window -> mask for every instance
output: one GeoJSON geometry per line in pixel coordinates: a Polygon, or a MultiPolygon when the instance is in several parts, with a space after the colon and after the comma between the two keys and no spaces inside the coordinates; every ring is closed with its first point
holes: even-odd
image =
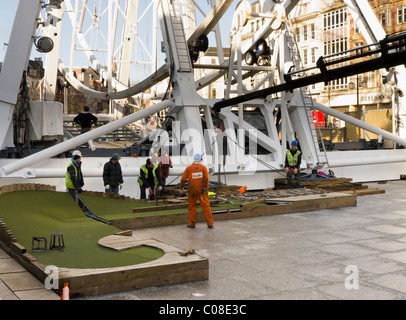
{"type": "Polygon", "coordinates": [[[311,24],[311,39],[315,39],[315,24],[313,24],[315,23],[311,24]]]}
{"type": "Polygon", "coordinates": [[[359,28],[356,22],[355,21],[354,19],[354,32],[355,34],[359,34],[360,32],[359,28]]]}
{"type": "Polygon", "coordinates": [[[313,47],[311,50],[311,62],[313,65],[316,61],[317,48],[313,47]]]}
{"type": "Polygon", "coordinates": [[[389,9],[387,9],[387,18],[386,16],[387,20],[387,25],[390,26],[391,24],[391,10],[389,9]]]}
{"type": "Polygon", "coordinates": [[[304,26],[303,29],[303,40],[306,41],[307,41],[308,37],[307,30],[307,26],[304,26]]]}
{"type": "Polygon", "coordinates": [[[372,88],[377,86],[376,76],[376,72],[374,71],[370,71],[372,72],[368,72],[368,85],[367,83],[368,88],[372,88]]]}
{"type": "Polygon", "coordinates": [[[385,10],[381,10],[379,13],[380,22],[382,26],[386,26],[387,25],[386,12],[385,10]]]}
{"type": "Polygon", "coordinates": [[[348,46],[347,39],[346,37],[344,38],[339,38],[328,41],[324,43],[324,55],[337,54],[348,50],[348,46]]]}
{"type": "Polygon", "coordinates": [[[296,42],[300,42],[300,30],[297,26],[295,33],[296,35],[296,42]]]}
{"type": "Polygon", "coordinates": [[[397,8],[397,24],[401,24],[406,22],[406,5],[405,7],[401,7],[397,8]]]}
{"type": "Polygon", "coordinates": [[[323,26],[324,30],[329,30],[335,28],[341,27],[345,25],[347,21],[347,14],[346,9],[343,8],[338,10],[327,13],[323,15],[323,26]]]}
{"type": "Polygon", "coordinates": [[[405,23],[406,21],[406,7],[403,7],[403,23],[405,23]]]}
{"type": "MultiPolygon", "coordinates": [[[[343,57],[349,54],[347,53],[341,53],[348,50],[348,40],[346,36],[342,38],[337,38],[330,41],[324,42],[324,55],[337,54],[337,57],[343,57]]],[[[342,89],[347,88],[348,84],[348,79],[346,76],[345,78],[337,79],[329,82],[328,88],[333,89],[342,89]]],[[[343,66],[347,62],[342,62],[337,66],[343,66]]],[[[314,54],[316,57],[317,48],[313,48],[315,49],[314,54]]],[[[327,89],[327,86],[324,88],[327,89]]],[[[312,53],[313,56],[313,50],[312,53]]]]}
{"type": "MultiPolygon", "coordinates": [[[[363,46],[363,42],[355,42],[354,47],[357,48],[363,46]]],[[[357,49],[356,52],[357,54],[361,54],[362,53],[362,49],[357,49]]]]}
{"type": "Polygon", "coordinates": [[[308,63],[308,51],[307,49],[303,49],[303,61],[304,65],[307,65],[308,63]]]}

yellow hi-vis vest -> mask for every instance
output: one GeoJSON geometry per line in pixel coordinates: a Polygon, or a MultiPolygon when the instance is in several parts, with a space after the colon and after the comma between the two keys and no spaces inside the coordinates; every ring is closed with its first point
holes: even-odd
{"type": "MultiPolygon", "coordinates": [[[[66,188],[71,189],[75,189],[75,187],[71,179],[71,177],[68,171],[68,169],[66,172],[66,188]]],[[[70,168],[68,167],[73,166],[75,170],[75,175],[77,178],[78,170],[77,172],[77,168],[72,162],[68,165],[67,169],[70,168]]]]}
{"type": "MultiPolygon", "coordinates": [[[[289,167],[294,167],[296,166],[298,161],[298,156],[302,153],[298,149],[294,156],[291,153],[289,149],[287,152],[286,151],[289,167]]],[[[298,169],[299,171],[300,169],[300,164],[298,169]]]]}
{"type": "MultiPolygon", "coordinates": [[[[157,163],[153,169],[152,172],[154,177],[154,181],[156,188],[158,185],[158,180],[156,176],[156,169],[158,168],[159,164],[157,163]]],[[[148,167],[147,169],[146,164],[144,164],[140,166],[140,170],[143,170],[145,174],[145,178],[148,179],[148,167]]],[[[143,185],[143,181],[140,176],[139,176],[137,180],[141,187],[143,185]]]]}

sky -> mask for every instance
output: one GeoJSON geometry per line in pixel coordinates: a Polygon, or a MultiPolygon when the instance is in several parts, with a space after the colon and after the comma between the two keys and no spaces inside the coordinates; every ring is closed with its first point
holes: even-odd
{"type": "Polygon", "coordinates": [[[0,0],[0,6],[3,10],[0,10],[0,61],[3,62],[6,51],[6,47],[3,43],[8,43],[11,31],[13,25],[14,17],[18,3],[18,0],[0,0]]]}
{"type": "MultiPolygon", "coordinates": [[[[0,62],[4,61],[7,46],[4,43],[8,43],[13,24],[16,11],[19,0],[0,0],[0,3],[2,10],[0,10],[0,62]]],[[[223,24],[221,28],[222,36],[223,46],[228,46],[228,35],[230,28],[233,12],[238,1],[234,2],[226,13],[227,17],[222,19],[223,24]]],[[[60,53],[60,57],[65,65],[69,65],[69,57],[71,36],[64,35],[64,31],[71,28],[70,23],[67,29],[63,28],[62,35],[66,37],[63,38],[60,53]]],[[[88,59],[82,59],[83,53],[75,53],[74,63],[76,66],[81,65],[89,65],[88,59]]],[[[208,13],[210,9],[208,0],[201,0],[197,2],[205,12],[208,13]]],[[[34,58],[41,57],[45,62],[46,54],[37,52],[34,45],[30,58],[34,58]]],[[[103,59],[98,59],[102,65],[107,64],[103,59]]],[[[64,12],[64,21],[68,20],[64,12]]],[[[211,46],[215,45],[214,41],[212,41],[211,46]]],[[[149,4],[149,1],[145,2],[149,4]]],[[[198,15],[202,15],[199,12],[198,15]]],[[[151,40],[151,37],[147,38],[151,40]]]]}

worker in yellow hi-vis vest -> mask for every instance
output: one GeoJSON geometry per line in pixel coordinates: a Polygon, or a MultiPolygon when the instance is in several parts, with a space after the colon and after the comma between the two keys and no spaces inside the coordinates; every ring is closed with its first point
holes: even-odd
{"type": "Polygon", "coordinates": [[[301,152],[298,148],[298,143],[295,139],[291,143],[291,149],[286,152],[286,156],[285,165],[287,177],[287,184],[286,188],[289,189],[291,188],[291,182],[294,176],[296,179],[296,184],[297,188],[301,188],[301,175],[300,170],[301,156],[301,152]]]}
{"type": "Polygon", "coordinates": [[[67,167],[66,176],[66,188],[71,195],[76,201],[76,192],[81,193],[84,185],[84,181],[82,172],[81,167],[82,162],[81,161],[81,155],[80,151],[76,150],[72,153],[71,161],[67,167]]]}
{"type": "Polygon", "coordinates": [[[145,164],[141,165],[140,169],[140,173],[137,180],[140,186],[140,199],[146,199],[146,190],[150,191],[149,192],[149,199],[154,200],[156,195],[160,195],[163,188],[163,185],[159,170],[159,163],[154,164],[148,157],[145,164]]]}

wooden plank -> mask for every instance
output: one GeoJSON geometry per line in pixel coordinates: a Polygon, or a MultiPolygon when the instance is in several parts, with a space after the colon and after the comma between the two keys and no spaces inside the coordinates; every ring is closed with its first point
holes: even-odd
{"type": "Polygon", "coordinates": [[[241,208],[243,208],[253,205],[261,203],[264,203],[265,201],[265,199],[258,199],[260,200],[251,201],[240,205],[241,208]]]}
{"type": "Polygon", "coordinates": [[[343,193],[349,193],[349,194],[353,193],[357,195],[358,196],[371,195],[376,194],[380,194],[385,193],[385,190],[377,188],[373,188],[369,189],[360,189],[347,191],[343,191],[343,193]]]}
{"type": "MultiPolygon", "coordinates": [[[[153,206],[142,207],[138,207],[133,209],[133,213],[147,212],[160,211],[166,210],[179,209],[188,208],[188,202],[184,202],[182,203],[168,204],[153,206]]],[[[211,205],[215,205],[219,204],[219,200],[213,200],[209,202],[211,205]]]]}
{"type": "Polygon", "coordinates": [[[171,204],[154,206],[142,207],[135,208],[133,209],[133,213],[147,212],[158,211],[174,209],[188,208],[188,203],[184,203],[180,204],[171,204]]]}

